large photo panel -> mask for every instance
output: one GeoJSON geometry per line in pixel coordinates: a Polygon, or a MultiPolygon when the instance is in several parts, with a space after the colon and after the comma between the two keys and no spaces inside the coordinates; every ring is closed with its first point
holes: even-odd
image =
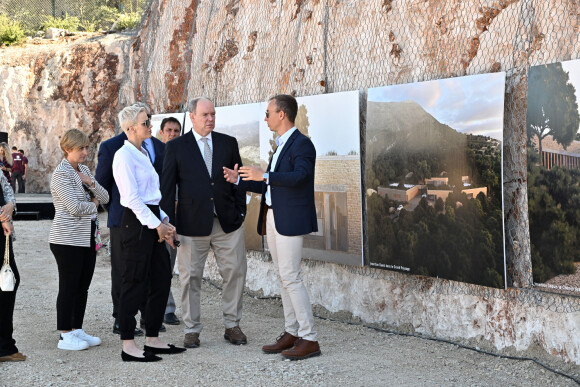
{"type": "Polygon", "coordinates": [[[373,267],[394,270],[499,288],[505,288],[505,272],[502,181],[502,155],[505,72],[368,89],[366,140],[366,196],[369,263],[373,267]]]}
{"type": "MultiPolygon", "coordinates": [[[[317,154],[315,172],[315,197],[318,222],[318,232],[304,237],[304,258],[357,266],[363,266],[360,143],[359,91],[337,93],[302,97],[297,98],[298,112],[295,124],[298,129],[312,140],[317,154]]],[[[262,166],[267,165],[275,147],[274,140],[278,135],[270,130],[263,119],[267,104],[263,102],[260,125],[260,155],[262,166]]]]}
{"type": "Polygon", "coordinates": [[[535,285],[546,290],[571,294],[580,295],[580,215],[580,136],[578,132],[580,123],[578,107],[580,83],[580,60],[574,60],[531,67],[528,74],[528,99],[526,123],[527,134],[528,198],[529,221],[533,278],[535,285]]]}

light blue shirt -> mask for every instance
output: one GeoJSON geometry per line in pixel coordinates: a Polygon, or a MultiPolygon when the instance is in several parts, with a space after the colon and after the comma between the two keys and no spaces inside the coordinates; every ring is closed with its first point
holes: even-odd
{"type": "MultiPolygon", "coordinates": [[[[274,171],[280,154],[285,144],[289,138],[294,132],[298,128],[293,127],[281,136],[275,139],[276,145],[277,143],[277,148],[274,154],[273,154],[270,166],[270,171],[274,171]]],[[[269,182],[269,177],[266,182],[267,186],[267,190],[265,196],[265,201],[268,206],[272,206],[271,193],[271,188],[269,182]]]]}
{"type": "Polygon", "coordinates": [[[148,138],[144,140],[144,146],[149,155],[152,164],[153,163],[155,162],[155,153],[154,146],[153,142],[151,138],[148,138]]]}

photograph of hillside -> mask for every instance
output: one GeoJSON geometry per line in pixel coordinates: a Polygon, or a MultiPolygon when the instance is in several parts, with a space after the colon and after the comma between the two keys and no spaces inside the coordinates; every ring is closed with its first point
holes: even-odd
{"type": "Polygon", "coordinates": [[[505,73],[489,74],[369,89],[367,107],[366,152],[366,177],[368,248],[370,266],[499,288],[505,288],[505,276],[502,189],[502,152],[505,73]]]}
{"type": "Polygon", "coordinates": [[[528,204],[533,280],[536,286],[551,291],[576,294],[580,294],[578,279],[580,267],[580,179],[580,120],[578,108],[580,81],[580,59],[531,67],[528,76],[528,101],[526,123],[527,132],[528,204]]]}

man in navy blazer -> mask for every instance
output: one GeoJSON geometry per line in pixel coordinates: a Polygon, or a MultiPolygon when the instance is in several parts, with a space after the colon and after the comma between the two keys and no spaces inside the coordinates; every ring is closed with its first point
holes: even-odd
{"type": "Polygon", "coordinates": [[[280,353],[291,360],[297,360],[320,355],[320,349],[313,326],[314,322],[312,310],[307,290],[302,280],[300,264],[302,258],[303,236],[312,232],[318,232],[314,192],[314,181],[316,150],[310,139],[302,134],[294,125],[298,109],[297,101],[291,95],[278,95],[269,100],[265,119],[270,129],[280,136],[276,139],[277,147],[265,172],[257,166],[249,166],[231,169],[223,168],[226,180],[237,185],[241,189],[262,194],[261,209],[257,230],[259,234],[266,235],[273,261],[282,284],[281,293],[285,318],[285,331],[274,344],[262,346],[265,353],[280,353]]]}
{"type": "Polygon", "coordinates": [[[224,179],[222,167],[232,168],[241,162],[237,140],[233,137],[213,131],[215,124],[215,107],[208,98],[196,98],[190,102],[188,108],[193,127],[191,131],[167,143],[161,183],[162,200],[161,205],[164,211],[170,215],[170,223],[175,224],[181,245],[178,249],[177,258],[180,280],[182,287],[182,316],[185,327],[184,347],[193,348],[200,346],[199,336],[203,327],[200,321],[200,294],[204,265],[210,249],[213,249],[220,274],[223,278],[222,305],[222,321],[225,327],[224,338],[234,345],[247,344],[247,339],[239,327],[242,314],[242,299],[247,269],[243,223],[246,210],[246,194],[224,179]],[[175,210],[176,187],[177,191],[177,209],[175,210]]]}
{"type": "MultiPolygon", "coordinates": [[[[95,179],[107,190],[110,198],[109,203],[105,206],[108,211],[108,219],[107,226],[110,230],[111,274],[111,292],[113,304],[113,316],[115,319],[113,332],[119,334],[117,318],[118,302],[120,294],[122,269],[119,257],[121,247],[120,244],[120,232],[121,220],[124,208],[120,203],[120,196],[118,188],[113,176],[113,170],[112,166],[115,153],[122,147],[127,138],[126,134],[123,132],[114,137],[102,142],[98,151],[98,161],[95,175],[95,179]]],[[[162,173],[165,148],[165,144],[159,140],[152,137],[150,143],[145,146],[152,145],[153,151],[149,150],[153,165],[158,175],[162,173]]],[[[136,327],[135,335],[143,335],[143,331],[136,327]]],[[[144,107],[149,111],[148,107],[141,103],[135,104],[144,107]]]]}

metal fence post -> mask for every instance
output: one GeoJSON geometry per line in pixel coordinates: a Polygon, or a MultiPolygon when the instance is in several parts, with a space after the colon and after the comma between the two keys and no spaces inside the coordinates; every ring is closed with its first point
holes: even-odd
{"type": "Polygon", "coordinates": [[[55,19],[56,17],[56,0],[52,0],[52,15],[55,19]]]}

